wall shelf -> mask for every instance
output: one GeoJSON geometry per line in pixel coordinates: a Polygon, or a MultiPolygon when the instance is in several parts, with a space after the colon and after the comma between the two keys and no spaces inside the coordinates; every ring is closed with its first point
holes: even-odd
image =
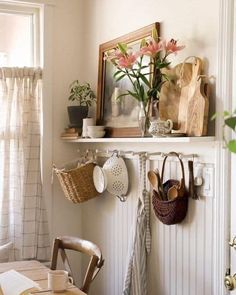
{"type": "Polygon", "coordinates": [[[164,137],[158,138],[148,137],[140,138],[142,137],[134,138],[88,138],[68,139],[62,139],[63,142],[76,143],[192,143],[197,142],[195,143],[206,142],[211,142],[215,141],[215,137],[213,136],[206,136],[202,137],[164,137]]]}

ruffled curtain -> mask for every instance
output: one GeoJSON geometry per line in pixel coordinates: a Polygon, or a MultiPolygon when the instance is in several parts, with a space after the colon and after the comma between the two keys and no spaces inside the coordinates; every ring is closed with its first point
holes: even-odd
{"type": "Polygon", "coordinates": [[[49,243],[48,226],[45,209],[43,205],[41,176],[40,153],[41,131],[41,96],[42,70],[33,68],[0,68],[0,245],[13,241],[13,252],[12,259],[16,260],[29,259],[35,258],[41,260],[47,260],[49,256],[49,243]]]}

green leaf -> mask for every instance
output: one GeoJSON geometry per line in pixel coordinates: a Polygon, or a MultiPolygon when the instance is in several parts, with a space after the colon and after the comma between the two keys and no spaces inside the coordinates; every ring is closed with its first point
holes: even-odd
{"type": "Polygon", "coordinates": [[[129,94],[135,98],[139,101],[140,101],[140,96],[136,93],[129,90],[127,90],[128,94],[129,94]]]}
{"type": "Polygon", "coordinates": [[[166,81],[170,81],[170,77],[166,74],[162,74],[163,79],[166,81]]]}
{"type": "Polygon", "coordinates": [[[120,51],[124,54],[128,53],[127,52],[127,47],[128,49],[127,44],[123,43],[118,43],[117,45],[120,51]]]}
{"type": "MultiPolygon", "coordinates": [[[[144,98],[144,92],[145,94],[144,89],[143,85],[140,85],[140,97],[143,98],[144,98]]],[[[142,98],[142,100],[143,100],[143,99],[142,98]]]]}
{"type": "Polygon", "coordinates": [[[146,40],[144,37],[141,41],[140,46],[140,48],[145,47],[147,44],[146,40]]]}
{"type": "Polygon", "coordinates": [[[166,62],[164,63],[157,63],[157,68],[161,69],[164,68],[168,67],[169,64],[170,66],[170,62],[166,62]]]}
{"type": "Polygon", "coordinates": [[[228,111],[224,111],[223,114],[224,117],[230,116],[230,113],[228,111]]]}
{"type": "Polygon", "coordinates": [[[215,113],[211,116],[210,120],[212,121],[216,119],[219,114],[220,113],[215,113]]]}
{"type": "Polygon", "coordinates": [[[116,82],[120,81],[122,79],[127,75],[125,74],[122,75],[116,78],[116,82]]]}
{"type": "Polygon", "coordinates": [[[145,84],[150,88],[151,88],[151,85],[149,81],[145,76],[146,75],[144,75],[140,73],[140,77],[145,84]]]}
{"type": "Polygon", "coordinates": [[[113,75],[114,79],[118,74],[123,73],[123,71],[119,70],[117,70],[113,75]]]}
{"type": "Polygon", "coordinates": [[[157,43],[159,38],[158,36],[158,33],[156,28],[155,28],[153,29],[152,30],[152,37],[157,43]]]}
{"type": "Polygon", "coordinates": [[[121,94],[115,99],[118,101],[122,101],[119,99],[125,96],[129,95],[129,93],[123,93],[125,94],[121,94]]]}
{"type": "Polygon", "coordinates": [[[232,117],[234,116],[230,117],[224,120],[225,124],[232,129],[235,130],[236,124],[236,116],[232,117]]]}
{"type": "Polygon", "coordinates": [[[75,99],[74,95],[73,94],[69,96],[68,99],[69,100],[74,101],[75,99]]]}
{"type": "Polygon", "coordinates": [[[129,73],[128,75],[133,78],[138,78],[133,74],[129,73]]]}
{"type": "Polygon", "coordinates": [[[140,66],[139,70],[146,69],[144,68],[149,68],[149,66],[147,65],[143,65],[145,66],[140,66]]]}
{"type": "Polygon", "coordinates": [[[226,145],[230,152],[235,153],[236,153],[236,140],[231,140],[226,144],[228,145],[226,145]]]}

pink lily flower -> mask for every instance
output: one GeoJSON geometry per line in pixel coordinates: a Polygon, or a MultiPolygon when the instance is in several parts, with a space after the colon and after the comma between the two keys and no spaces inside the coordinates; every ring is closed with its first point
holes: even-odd
{"type": "Polygon", "coordinates": [[[120,58],[124,56],[124,54],[118,49],[117,49],[114,51],[105,53],[104,60],[106,60],[110,62],[114,62],[113,63],[120,59],[120,58]]]}
{"type": "Polygon", "coordinates": [[[146,46],[142,47],[140,50],[141,54],[151,56],[149,57],[153,57],[159,52],[163,49],[163,45],[162,42],[157,42],[153,39],[151,39],[146,46]]]}
{"type": "Polygon", "coordinates": [[[136,63],[138,56],[137,54],[131,53],[129,55],[125,55],[121,56],[117,62],[118,66],[118,67],[123,68],[127,68],[131,69],[134,64],[136,63]]]}
{"type": "Polygon", "coordinates": [[[167,41],[162,41],[164,50],[166,51],[166,54],[170,54],[173,53],[177,54],[177,51],[179,51],[183,49],[184,48],[186,47],[184,46],[177,46],[177,41],[173,39],[169,40],[171,41],[165,42],[167,41]]]}

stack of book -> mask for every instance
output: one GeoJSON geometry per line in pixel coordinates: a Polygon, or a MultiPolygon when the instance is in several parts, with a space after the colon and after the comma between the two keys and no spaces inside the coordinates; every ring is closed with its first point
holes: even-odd
{"type": "Polygon", "coordinates": [[[62,133],[61,136],[62,139],[75,139],[79,138],[79,134],[77,129],[76,128],[72,128],[68,127],[70,128],[65,128],[65,132],[62,133]]]}

